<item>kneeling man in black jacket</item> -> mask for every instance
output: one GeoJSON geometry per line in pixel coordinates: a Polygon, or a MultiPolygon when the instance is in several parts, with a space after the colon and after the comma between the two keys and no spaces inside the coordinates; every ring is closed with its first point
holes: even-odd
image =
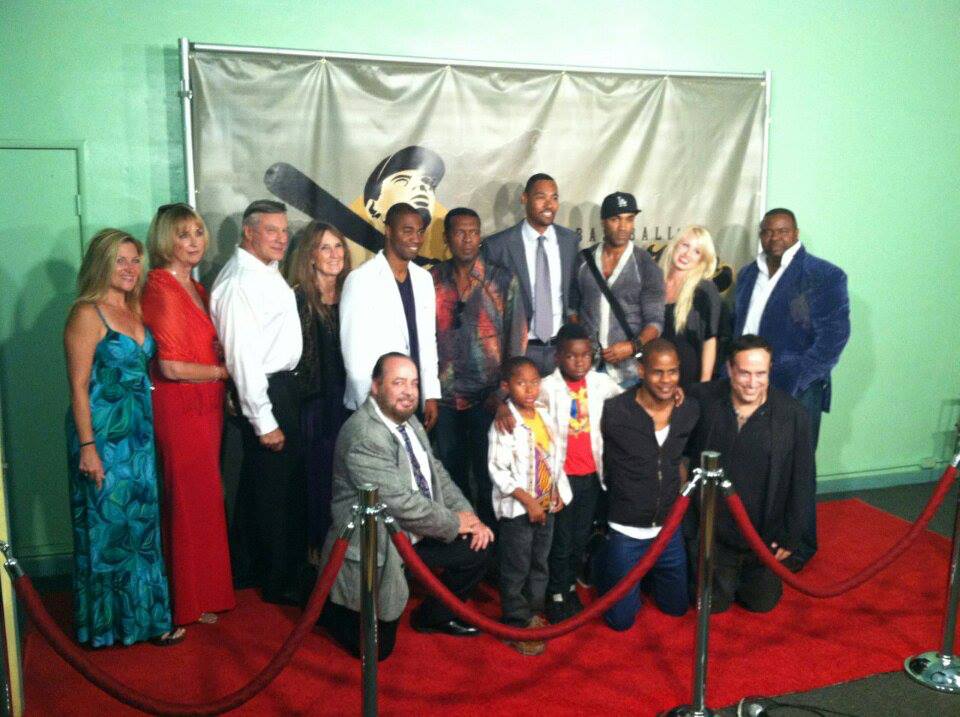
{"type": "MultiPolygon", "coordinates": [[[[679,380],[679,358],[674,345],[663,339],[655,339],[644,346],[639,372],[641,385],[605,402],[601,420],[605,485],[608,491],[608,539],[601,559],[600,592],[608,591],[639,562],[659,533],[664,520],[679,495],[681,483],[681,466],[686,444],[697,422],[699,411],[698,402],[689,398],[676,406],[675,396],[679,380]]],[[[689,606],[686,558],[681,531],[677,530],[648,575],[657,607],[669,615],[683,615],[689,606]]],[[[625,630],[632,626],[642,603],[639,583],[604,615],[607,624],[615,630],[625,630]]]]}
{"type": "MultiPolygon", "coordinates": [[[[815,489],[810,421],[802,405],[788,394],[770,385],[771,347],[762,337],[744,334],[731,344],[728,366],[730,378],[692,386],[688,394],[697,397],[701,404],[701,419],[691,445],[690,456],[697,456],[704,450],[719,451],[725,476],[733,483],[755,527],[779,561],[787,561],[800,542],[805,506],[812,500],[815,489]]],[[[720,501],[717,512],[712,612],[721,612],[735,601],[752,612],[768,612],[776,606],[782,596],[782,583],[751,551],[724,503],[720,501]]],[[[693,557],[698,553],[698,534],[687,545],[693,557]]],[[[696,505],[691,504],[691,513],[696,524],[696,505]]]]}

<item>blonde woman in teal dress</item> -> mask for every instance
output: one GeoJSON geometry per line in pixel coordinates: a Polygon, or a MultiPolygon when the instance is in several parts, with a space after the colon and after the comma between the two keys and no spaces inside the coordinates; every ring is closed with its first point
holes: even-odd
{"type": "Polygon", "coordinates": [[[74,614],[78,641],[96,647],[148,640],[160,645],[176,644],[184,638],[184,631],[172,629],[169,594],[161,547],[159,505],[148,363],[155,350],[154,340],[141,321],[139,303],[143,275],[141,242],[117,229],[104,229],[92,239],[83,260],[78,279],[78,296],[67,321],[64,337],[71,401],[66,425],[74,547],[74,614]]]}

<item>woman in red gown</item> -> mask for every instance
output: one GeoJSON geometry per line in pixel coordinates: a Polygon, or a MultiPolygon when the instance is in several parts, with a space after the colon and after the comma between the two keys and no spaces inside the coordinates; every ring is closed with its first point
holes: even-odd
{"type": "Polygon", "coordinates": [[[190,276],[207,249],[206,227],[201,217],[186,203],[162,206],[152,221],[147,240],[152,267],[142,297],[143,319],[154,335],[159,350],[151,372],[155,388],[153,397],[156,444],[162,472],[162,519],[174,624],[183,625],[195,622],[214,623],[218,613],[235,607],[219,459],[223,421],[224,381],[229,377],[221,358],[215,330],[208,314],[206,290],[190,276]]]}

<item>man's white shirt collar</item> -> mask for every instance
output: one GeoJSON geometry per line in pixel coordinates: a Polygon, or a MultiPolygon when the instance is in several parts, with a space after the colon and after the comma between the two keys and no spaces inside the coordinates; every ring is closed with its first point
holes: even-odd
{"type": "MultiPolygon", "coordinates": [[[[776,271],[779,273],[786,270],[802,246],[801,242],[797,241],[795,244],[785,251],[781,259],[780,268],[776,271]]],[[[756,261],[760,272],[769,277],[769,271],[766,259],[766,253],[761,251],[758,256],[756,261]]]]}
{"type": "Polygon", "coordinates": [[[255,268],[262,270],[277,271],[280,263],[276,261],[265,263],[250,252],[241,246],[237,246],[237,251],[238,261],[246,267],[255,268]]]}
{"type": "MultiPolygon", "coordinates": [[[[531,225],[527,219],[524,219],[521,229],[522,237],[528,241],[536,242],[541,234],[531,225]]],[[[551,223],[542,234],[548,242],[557,242],[555,227],[551,223]]]]}
{"type": "Polygon", "coordinates": [[[407,425],[407,423],[399,424],[395,421],[389,418],[383,413],[376,400],[372,400],[371,403],[378,417],[386,426],[392,430],[397,429],[399,425],[407,425]]]}

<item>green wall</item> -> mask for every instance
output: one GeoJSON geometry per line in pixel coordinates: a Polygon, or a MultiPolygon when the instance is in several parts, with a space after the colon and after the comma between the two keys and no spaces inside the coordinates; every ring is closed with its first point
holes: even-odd
{"type": "MultiPolygon", "coordinates": [[[[960,398],[960,365],[953,349],[960,335],[959,291],[950,269],[960,265],[960,2],[805,1],[801,3],[736,0],[708,3],[689,0],[656,3],[561,0],[553,2],[322,2],[318,0],[149,2],[138,0],[8,0],[0,5],[0,98],[0,138],[30,141],[82,140],[86,145],[84,222],[88,233],[103,225],[119,225],[142,237],[154,206],[184,196],[176,43],[181,35],[202,42],[512,62],[735,72],[773,71],[768,203],[793,207],[809,250],[842,266],[849,273],[853,334],[835,375],[834,411],[825,418],[818,459],[822,480],[878,474],[914,474],[949,455],[960,398]]],[[[67,521],[64,493],[46,496],[46,509],[30,521],[67,521]]],[[[60,450],[60,436],[51,434],[50,450],[60,450]]]]}

